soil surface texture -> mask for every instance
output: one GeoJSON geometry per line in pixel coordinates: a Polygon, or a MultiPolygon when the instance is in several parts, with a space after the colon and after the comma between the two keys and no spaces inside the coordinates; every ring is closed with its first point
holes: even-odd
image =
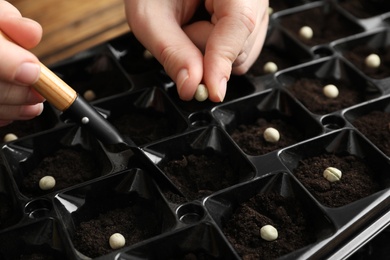
{"type": "Polygon", "coordinates": [[[326,114],[340,110],[346,108],[364,101],[367,99],[364,92],[360,90],[354,85],[341,81],[334,82],[326,80],[317,79],[313,78],[300,78],[295,82],[287,88],[305,107],[313,113],[318,114],[326,114]],[[326,97],[323,93],[323,87],[328,84],[332,84],[336,86],[339,91],[339,95],[335,98],[330,98],[326,97]]]}
{"type": "Polygon", "coordinates": [[[346,50],[342,54],[350,61],[360,70],[369,77],[376,79],[382,79],[390,77],[390,46],[383,47],[375,49],[368,46],[356,46],[356,47],[346,50]],[[381,60],[381,65],[377,68],[371,68],[365,65],[365,61],[366,57],[371,54],[377,54],[381,60]]]}
{"type": "Polygon", "coordinates": [[[131,245],[147,239],[160,233],[157,223],[156,215],[152,214],[148,211],[137,210],[133,207],[127,207],[125,208],[117,208],[101,213],[95,218],[81,222],[79,226],[76,228],[73,240],[74,245],[80,252],[89,257],[96,257],[104,255],[114,251],[109,244],[109,237],[115,233],[120,233],[125,237],[126,241],[125,246],[131,245]]]}
{"type": "Polygon", "coordinates": [[[185,155],[180,159],[170,160],[163,168],[164,172],[188,200],[198,199],[209,195],[214,192],[228,187],[238,183],[239,179],[238,173],[234,171],[229,159],[215,155],[202,155],[188,154],[190,155],[185,155]]]}
{"type": "Polygon", "coordinates": [[[258,118],[254,124],[243,124],[238,126],[230,135],[237,144],[246,154],[253,155],[263,155],[269,153],[278,149],[283,148],[298,142],[304,138],[303,132],[292,124],[280,119],[274,119],[268,122],[268,121],[262,118],[258,118]],[[278,130],[280,134],[280,140],[276,143],[270,143],[265,140],[263,136],[264,130],[269,127],[272,127],[278,130]]]}
{"type": "Polygon", "coordinates": [[[22,193],[29,197],[40,196],[51,192],[60,190],[86,181],[94,178],[100,176],[101,170],[96,162],[95,156],[90,152],[83,149],[73,148],[67,148],[63,147],[55,152],[51,155],[44,158],[39,164],[39,165],[30,172],[23,178],[20,189],[22,193]],[[45,176],[53,176],[57,182],[53,189],[44,191],[39,188],[39,180],[45,176]]]}
{"type": "Polygon", "coordinates": [[[341,207],[370,195],[380,190],[381,189],[380,185],[375,178],[375,173],[363,160],[353,155],[322,154],[318,156],[308,158],[301,160],[299,165],[294,171],[295,175],[299,180],[314,196],[321,203],[328,207],[341,207]],[[330,182],[323,177],[323,171],[328,167],[334,167],[338,169],[343,173],[340,181],[330,182]]]}
{"type": "Polygon", "coordinates": [[[307,10],[290,15],[281,18],[281,24],[295,37],[308,46],[313,46],[323,44],[361,32],[363,30],[336,11],[331,9],[324,13],[324,8],[312,8],[307,10]],[[313,31],[313,37],[310,39],[304,39],[299,36],[299,30],[304,26],[309,26],[313,31]]]}
{"type": "Polygon", "coordinates": [[[353,123],[353,125],[371,141],[375,145],[384,153],[388,156],[390,156],[390,137],[389,139],[390,131],[390,114],[383,111],[374,111],[357,118],[353,123]]]}
{"type": "Polygon", "coordinates": [[[275,259],[312,243],[316,240],[315,231],[310,225],[309,219],[305,215],[305,211],[299,201],[284,197],[276,193],[259,193],[248,201],[239,205],[230,218],[222,223],[224,233],[230,242],[242,258],[246,260],[271,259],[275,259]],[[278,231],[278,238],[271,242],[261,239],[260,232],[261,227],[268,224],[274,226],[278,231]]]}

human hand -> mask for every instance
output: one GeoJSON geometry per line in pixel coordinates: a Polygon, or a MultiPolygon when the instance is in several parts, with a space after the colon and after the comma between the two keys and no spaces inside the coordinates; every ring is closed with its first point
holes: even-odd
{"type": "Polygon", "coordinates": [[[156,0],[125,0],[127,18],[131,29],[140,42],[147,48],[164,67],[165,71],[176,83],[179,96],[184,100],[191,100],[200,82],[207,86],[210,100],[216,102],[221,102],[225,98],[227,81],[229,80],[231,73],[239,75],[244,74],[256,60],[262,48],[267,30],[268,22],[268,0],[248,0],[244,1],[230,0],[168,0],[164,1],[156,0]],[[204,4],[211,17],[211,21],[198,21],[188,24],[200,4],[204,4]]]}
{"type": "Polygon", "coordinates": [[[0,126],[6,125],[15,120],[23,120],[30,119],[42,113],[44,98],[29,86],[38,80],[40,71],[39,61],[33,54],[26,50],[35,47],[40,41],[42,34],[42,28],[38,23],[27,18],[23,18],[18,10],[7,1],[0,0],[0,31],[12,39],[15,43],[9,41],[0,32],[0,126]]]}

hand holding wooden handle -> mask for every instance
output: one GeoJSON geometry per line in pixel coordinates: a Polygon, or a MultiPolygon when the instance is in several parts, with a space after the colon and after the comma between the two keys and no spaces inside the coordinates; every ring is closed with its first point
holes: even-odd
{"type": "MultiPolygon", "coordinates": [[[[61,111],[68,109],[75,100],[77,96],[77,92],[73,89],[42,63],[40,63],[41,68],[41,72],[38,81],[32,85],[37,91],[40,94],[51,104],[61,111]]],[[[2,32],[0,30],[0,36],[12,42],[15,42],[2,32]]]]}

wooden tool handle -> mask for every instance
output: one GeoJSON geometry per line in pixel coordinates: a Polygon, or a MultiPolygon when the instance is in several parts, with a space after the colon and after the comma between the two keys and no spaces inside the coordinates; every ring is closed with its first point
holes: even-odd
{"type": "MultiPolygon", "coordinates": [[[[38,81],[32,85],[37,91],[40,94],[51,104],[61,111],[64,111],[70,107],[77,97],[76,91],[74,90],[48,68],[44,64],[40,63],[41,71],[38,81]]],[[[6,34],[0,31],[0,36],[2,36],[9,41],[14,42],[13,40],[9,38],[6,34]]]]}
{"type": "Polygon", "coordinates": [[[70,107],[76,99],[77,95],[76,91],[73,89],[48,68],[44,64],[40,63],[41,68],[41,72],[38,80],[33,86],[37,91],[39,93],[51,104],[61,111],[64,111],[70,107]]]}

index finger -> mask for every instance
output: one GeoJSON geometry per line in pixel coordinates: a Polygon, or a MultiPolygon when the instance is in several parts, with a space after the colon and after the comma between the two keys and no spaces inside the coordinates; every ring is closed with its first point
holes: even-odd
{"type": "Polygon", "coordinates": [[[222,101],[225,95],[226,89],[226,82],[229,80],[232,69],[232,65],[242,50],[251,34],[256,26],[257,18],[259,10],[259,0],[244,1],[228,0],[206,0],[206,8],[212,15],[212,22],[215,26],[211,33],[206,45],[204,60],[204,80],[209,89],[210,99],[216,101],[222,101]]]}

